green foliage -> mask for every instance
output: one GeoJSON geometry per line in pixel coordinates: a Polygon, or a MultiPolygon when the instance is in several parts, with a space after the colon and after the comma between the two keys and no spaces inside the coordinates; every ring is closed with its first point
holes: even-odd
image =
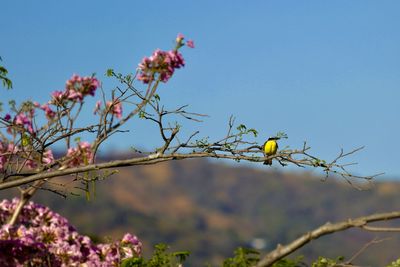
{"type": "Polygon", "coordinates": [[[239,247],[241,248],[236,249],[234,253],[236,255],[232,258],[227,258],[223,263],[223,267],[247,267],[252,266],[258,262],[260,258],[260,253],[257,251],[253,249],[243,248],[239,247]]]}
{"type": "Polygon", "coordinates": [[[301,256],[300,256],[293,260],[291,259],[282,259],[272,265],[274,267],[304,267],[308,266],[306,264],[302,262],[303,257],[301,256]]]}
{"type": "Polygon", "coordinates": [[[33,108],[34,110],[34,106],[33,102],[28,100],[29,101],[25,101],[21,103],[20,111],[21,110],[23,112],[30,112],[33,108]]]}
{"type": "Polygon", "coordinates": [[[331,259],[323,257],[319,257],[318,260],[313,263],[312,263],[311,267],[333,267],[337,266],[341,263],[343,262],[343,257],[339,257],[336,259],[331,259]]]}
{"type": "Polygon", "coordinates": [[[280,139],[288,139],[288,137],[286,133],[281,131],[280,131],[274,136],[280,139]]]}
{"type": "Polygon", "coordinates": [[[153,256],[147,260],[142,257],[135,257],[125,260],[121,263],[121,267],[175,267],[179,266],[186,260],[190,253],[187,251],[174,252],[170,253],[166,251],[170,248],[165,244],[159,244],[155,246],[155,250],[153,256]]]}
{"type": "Polygon", "coordinates": [[[244,124],[240,124],[237,128],[237,129],[240,133],[239,132],[240,137],[242,135],[248,134],[250,133],[254,135],[254,137],[257,137],[258,134],[257,130],[253,129],[254,128],[247,129],[247,128],[244,124]]]}
{"type": "MultiPolygon", "coordinates": [[[[8,77],[7,79],[8,71],[5,67],[1,66],[0,67],[0,80],[2,81],[3,85],[6,89],[11,89],[12,87],[12,82],[8,77]]],[[[1,57],[0,56],[0,61],[2,61],[1,57]]]]}
{"type": "MultiPolygon", "coordinates": [[[[229,258],[225,260],[222,267],[247,267],[254,266],[260,259],[260,253],[253,249],[239,248],[235,251],[235,255],[233,258],[229,258]]],[[[302,261],[303,257],[301,255],[295,259],[282,259],[273,264],[272,267],[307,267],[308,265],[302,261]]],[[[343,257],[339,257],[336,259],[331,259],[323,257],[319,257],[318,260],[312,263],[311,267],[332,267],[339,266],[343,261],[343,257]]],[[[400,267],[400,259],[393,264],[398,264],[396,265],[390,265],[386,267],[400,267]]]]}
{"type": "Polygon", "coordinates": [[[316,167],[327,167],[327,162],[324,160],[319,159],[315,158],[317,159],[313,159],[313,166],[316,167]]]}
{"type": "Polygon", "coordinates": [[[9,100],[8,104],[9,104],[11,110],[16,111],[17,111],[16,105],[16,101],[14,100],[9,100]]]}
{"type": "Polygon", "coordinates": [[[394,261],[385,267],[400,267],[400,258],[398,259],[395,261],[394,261]]]}
{"type": "Polygon", "coordinates": [[[112,69],[107,69],[106,74],[107,77],[112,77],[114,74],[114,70],[112,69]]]}
{"type": "Polygon", "coordinates": [[[209,137],[205,137],[203,138],[195,141],[196,146],[198,146],[200,148],[204,148],[208,146],[209,146],[209,137]]]}
{"type": "Polygon", "coordinates": [[[158,94],[154,94],[153,96],[156,101],[160,101],[160,96],[158,94]]]}
{"type": "Polygon", "coordinates": [[[25,112],[29,112],[33,109],[35,108],[33,102],[28,100],[23,102],[18,106],[17,107],[17,102],[14,100],[9,100],[8,103],[10,110],[16,113],[25,112]]]}
{"type": "Polygon", "coordinates": [[[25,146],[31,145],[32,141],[31,143],[31,139],[27,134],[23,133],[22,135],[21,142],[22,147],[27,147],[25,146]]]}

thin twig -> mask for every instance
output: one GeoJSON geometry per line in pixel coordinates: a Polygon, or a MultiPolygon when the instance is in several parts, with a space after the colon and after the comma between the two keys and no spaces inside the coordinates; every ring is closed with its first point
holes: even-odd
{"type": "Polygon", "coordinates": [[[372,245],[380,243],[387,240],[391,239],[392,238],[388,238],[378,239],[377,237],[367,243],[360,249],[349,259],[343,264],[345,264],[349,265],[359,256],[369,247],[372,245]]]}

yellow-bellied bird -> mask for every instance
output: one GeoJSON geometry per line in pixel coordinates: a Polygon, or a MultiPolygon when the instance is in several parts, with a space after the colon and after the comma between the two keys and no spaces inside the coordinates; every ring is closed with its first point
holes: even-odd
{"type": "MultiPolygon", "coordinates": [[[[270,156],[276,154],[278,147],[277,140],[280,138],[275,137],[271,137],[264,143],[263,148],[264,155],[267,156],[265,157],[270,156]]],[[[269,159],[265,161],[264,164],[268,165],[272,165],[272,159],[269,159]]]]}

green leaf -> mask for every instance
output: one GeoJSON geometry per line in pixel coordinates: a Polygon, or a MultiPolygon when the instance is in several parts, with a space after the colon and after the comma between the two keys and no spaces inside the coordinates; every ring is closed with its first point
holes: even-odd
{"type": "Polygon", "coordinates": [[[254,136],[255,137],[259,136],[258,135],[258,131],[252,128],[248,130],[248,133],[252,133],[254,136]]]}
{"type": "Polygon", "coordinates": [[[158,94],[154,94],[154,98],[158,101],[160,101],[160,96],[158,94]]]}
{"type": "Polygon", "coordinates": [[[282,131],[279,131],[275,136],[280,139],[287,139],[288,137],[286,133],[282,131]]]}
{"type": "Polygon", "coordinates": [[[344,260],[344,258],[343,257],[339,257],[335,259],[331,259],[323,257],[319,257],[317,261],[313,262],[311,266],[314,267],[334,267],[336,266],[344,260]]]}
{"type": "Polygon", "coordinates": [[[135,258],[131,258],[123,260],[120,266],[123,267],[142,267],[146,266],[145,264],[145,260],[143,258],[133,257],[135,258]]]}
{"type": "Polygon", "coordinates": [[[188,251],[181,251],[179,252],[175,252],[171,254],[176,257],[178,259],[179,263],[183,263],[187,258],[188,256],[189,258],[190,252],[188,251]]]}
{"type": "Polygon", "coordinates": [[[240,124],[237,128],[237,130],[241,131],[242,132],[246,130],[247,128],[244,124],[240,124]]]}
{"type": "Polygon", "coordinates": [[[21,143],[23,147],[25,147],[31,144],[31,140],[28,135],[24,133],[22,136],[22,138],[21,143]]]}
{"type": "Polygon", "coordinates": [[[16,109],[16,101],[14,100],[9,100],[8,105],[9,103],[10,108],[14,110],[16,109]]]}
{"type": "Polygon", "coordinates": [[[110,77],[113,76],[114,72],[114,70],[112,69],[107,69],[106,74],[106,76],[110,77]]]}
{"type": "MultiPolygon", "coordinates": [[[[5,67],[1,66],[0,67],[0,80],[2,80],[2,82],[3,86],[7,89],[11,89],[12,87],[12,82],[8,77],[7,79],[8,71],[5,67]]],[[[0,56],[0,61],[2,61],[1,57],[0,56]]]]}
{"type": "Polygon", "coordinates": [[[125,80],[128,82],[126,83],[131,83],[132,81],[132,75],[131,74],[127,74],[125,77],[125,80]]]}
{"type": "Polygon", "coordinates": [[[397,260],[392,262],[388,265],[385,267],[400,267],[400,258],[398,259],[397,260]]]}
{"type": "Polygon", "coordinates": [[[223,267],[249,267],[254,265],[259,261],[260,253],[256,250],[247,248],[243,248],[239,247],[241,248],[236,249],[234,253],[236,255],[232,258],[227,258],[223,263],[223,267]]]}

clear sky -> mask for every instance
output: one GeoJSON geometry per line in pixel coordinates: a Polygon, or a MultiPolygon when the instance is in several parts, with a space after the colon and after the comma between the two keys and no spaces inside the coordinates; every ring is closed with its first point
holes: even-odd
{"type": "MultiPolygon", "coordinates": [[[[163,101],[170,107],[188,103],[192,111],[210,115],[201,125],[186,124],[187,131],[201,129],[203,135],[218,138],[225,134],[228,119],[231,114],[236,116],[238,121],[255,128],[260,132],[259,142],[279,131],[285,131],[289,137],[280,146],[300,147],[305,139],[311,146],[314,153],[328,159],[334,158],[342,147],[346,150],[365,145],[365,149],[351,158],[360,164],[352,169],[357,173],[364,175],[385,172],[387,178],[400,177],[399,153],[400,149],[399,103],[400,67],[400,1],[370,1],[364,0],[318,1],[112,1],[8,1],[1,2],[0,15],[2,19],[0,53],[14,83],[14,89],[10,92],[0,91],[2,102],[12,98],[19,100],[29,98],[42,102],[46,101],[50,92],[57,89],[63,89],[65,81],[74,73],[89,75],[94,72],[107,85],[104,73],[109,67],[124,73],[134,72],[139,61],[152,53],[155,48],[170,49],[177,33],[182,33],[195,41],[196,49],[183,51],[187,67],[178,71],[169,83],[161,86],[160,93],[163,101]]],[[[115,138],[107,146],[122,149],[130,145],[153,148],[158,140],[149,127],[137,124],[141,127],[125,137],[115,138]]],[[[89,111],[84,119],[90,121],[91,115],[89,111]]]]}

